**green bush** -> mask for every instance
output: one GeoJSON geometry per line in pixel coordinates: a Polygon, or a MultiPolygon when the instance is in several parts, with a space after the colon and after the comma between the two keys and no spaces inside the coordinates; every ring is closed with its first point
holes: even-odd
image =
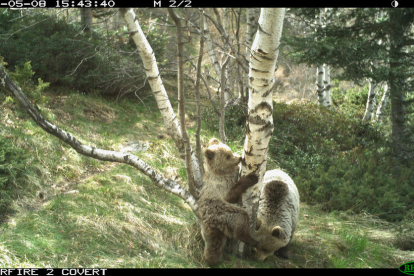
{"type": "Polygon", "coordinates": [[[360,119],[339,110],[332,111],[313,104],[299,105],[275,104],[274,109],[274,119],[275,129],[269,145],[269,156],[277,162],[279,166],[290,174],[298,187],[302,200],[309,203],[318,204],[326,210],[346,210],[351,209],[356,212],[365,211],[379,216],[388,220],[401,220],[408,211],[414,207],[414,191],[409,187],[414,187],[414,173],[410,167],[392,158],[385,136],[374,126],[362,123],[360,119]]]}
{"type": "MultiPolygon", "coordinates": [[[[237,142],[243,144],[245,136],[245,131],[247,111],[243,106],[239,105],[229,106],[226,108],[225,121],[225,129],[226,139],[230,141],[237,142]]],[[[212,131],[219,132],[219,115],[217,115],[212,107],[202,111],[202,117],[203,127],[212,131]]]]}
{"type": "Polygon", "coordinates": [[[36,73],[32,69],[30,61],[25,63],[21,69],[16,65],[15,72],[9,72],[9,76],[22,88],[32,101],[36,103],[46,103],[46,97],[42,95],[42,91],[43,91],[48,87],[50,83],[46,82],[46,83],[39,77],[37,86],[32,79],[32,76],[36,73]]]}
{"type": "MultiPolygon", "coordinates": [[[[27,61],[31,62],[36,79],[40,78],[46,82],[59,85],[64,85],[84,92],[99,91],[103,94],[116,94],[137,91],[146,78],[140,58],[135,46],[130,38],[125,39],[127,35],[119,35],[118,31],[111,31],[96,29],[91,37],[83,33],[80,23],[69,24],[62,20],[57,20],[56,17],[39,14],[20,18],[13,21],[3,34],[10,36],[0,43],[0,52],[4,57],[10,68],[17,66],[21,68],[27,61]]],[[[158,60],[162,61],[168,36],[158,31],[157,25],[148,33],[147,38],[151,44],[158,60]]],[[[0,22],[12,16],[7,10],[0,14],[0,22]]]]}
{"type": "Polygon", "coordinates": [[[25,170],[25,166],[26,162],[24,152],[23,150],[15,147],[6,137],[0,136],[0,223],[4,220],[7,214],[12,210],[11,205],[12,201],[17,197],[17,191],[22,188],[18,186],[21,179],[22,175],[25,170]]]}

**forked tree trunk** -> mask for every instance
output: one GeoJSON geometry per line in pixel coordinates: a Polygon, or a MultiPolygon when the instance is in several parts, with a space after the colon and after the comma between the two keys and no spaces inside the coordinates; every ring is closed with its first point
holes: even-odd
{"type": "MultiPolygon", "coordinates": [[[[259,20],[259,27],[254,41],[252,47],[249,70],[249,89],[248,116],[246,126],[246,135],[242,160],[242,166],[241,177],[251,172],[255,172],[259,177],[259,184],[246,191],[243,195],[243,202],[251,219],[252,233],[255,227],[260,189],[266,168],[269,141],[274,129],[272,113],[273,109],[272,93],[275,82],[275,77],[276,63],[278,56],[279,46],[285,12],[285,8],[262,8],[259,20]]],[[[245,256],[250,256],[250,247],[244,246],[243,252],[245,256]]]]}

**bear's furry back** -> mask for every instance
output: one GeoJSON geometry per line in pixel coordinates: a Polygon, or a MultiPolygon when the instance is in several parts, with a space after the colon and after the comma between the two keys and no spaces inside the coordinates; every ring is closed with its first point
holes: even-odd
{"type": "Polygon", "coordinates": [[[299,213],[299,193],[292,179],[284,172],[278,169],[265,172],[260,198],[258,214],[258,224],[254,235],[255,239],[259,241],[260,244],[258,248],[259,259],[263,259],[272,254],[279,249],[286,246],[291,240],[297,225],[299,213]],[[273,228],[278,226],[283,229],[284,235],[280,238],[272,236],[272,232],[273,228]]]}

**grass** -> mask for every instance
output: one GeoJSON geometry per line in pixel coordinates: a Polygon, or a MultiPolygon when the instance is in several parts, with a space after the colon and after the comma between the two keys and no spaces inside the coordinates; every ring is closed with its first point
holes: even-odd
{"type": "MultiPolygon", "coordinates": [[[[22,189],[14,204],[15,213],[9,215],[7,221],[0,225],[0,267],[39,267],[172,268],[207,267],[202,256],[204,246],[196,219],[190,209],[181,199],[155,186],[144,176],[130,166],[99,161],[81,156],[64,144],[43,131],[16,107],[0,107],[3,111],[0,123],[1,134],[11,138],[14,144],[26,150],[28,159],[27,170],[21,179],[29,189],[22,189]],[[43,192],[45,196],[39,198],[39,192],[43,192]]],[[[395,267],[414,259],[414,252],[398,250],[396,226],[368,215],[355,215],[344,212],[324,213],[315,206],[301,205],[299,225],[290,250],[291,260],[282,260],[272,256],[263,262],[241,259],[234,256],[225,256],[220,268],[306,268],[395,267]]],[[[118,150],[129,141],[147,141],[150,145],[149,150],[136,154],[157,170],[185,186],[186,174],[173,142],[168,136],[159,137],[163,130],[161,118],[154,102],[149,98],[143,103],[129,100],[114,102],[91,96],[72,93],[58,96],[47,95],[52,99],[40,108],[48,119],[70,132],[87,144],[92,144],[102,148],[118,150]]],[[[203,130],[202,140],[205,145],[211,137],[218,134],[211,130],[203,130]]],[[[242,146],[237,143],[231,143],[232,149],[240,154],[242,146]]]]}

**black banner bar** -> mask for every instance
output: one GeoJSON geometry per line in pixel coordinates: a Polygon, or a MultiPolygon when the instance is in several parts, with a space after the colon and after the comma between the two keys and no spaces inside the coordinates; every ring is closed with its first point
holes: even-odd
{"type": "Polygon", "coordinates": [[[252,0],[242,1],[202,0],[141,0],[137,1],[131,0],[0,0],[0,8],[89,8],[112,8],[129,7],[136,8],[140,7],[153,8],[201,8],[224,7],[264,8],[281,7],[293,8],[298,7],[329,7],[358,8],[393,8],[414,7],[414,0],[379,0],[375,1],[363,0],[345,0],[327,1],[328,0],[308,1],[305,5],[303,1],[284,1],[252,0]]]}

